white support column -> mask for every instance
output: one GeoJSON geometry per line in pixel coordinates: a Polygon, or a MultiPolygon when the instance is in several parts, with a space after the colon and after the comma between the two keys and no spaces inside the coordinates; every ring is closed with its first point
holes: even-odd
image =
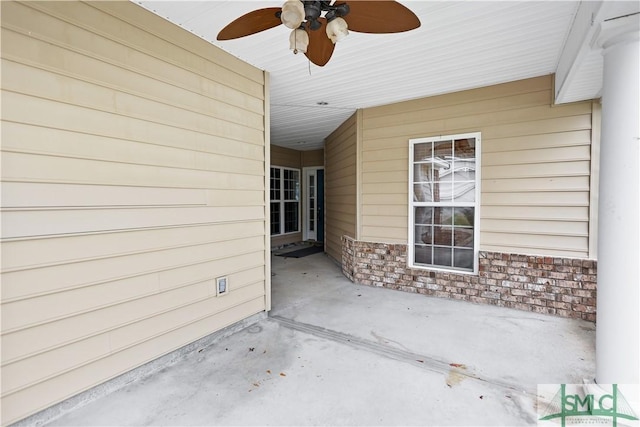
{"type": "Polygon", "coordinates": [[[596,337],[596,381],[601,384],[636,384],[640,383],[640,216],[640,53],[638,16],[634,15],[603,22],[597,42],[603,47],[604,67],[602,98],[602,132],[601,136],[598,235],[598,281],[596,337]]]}

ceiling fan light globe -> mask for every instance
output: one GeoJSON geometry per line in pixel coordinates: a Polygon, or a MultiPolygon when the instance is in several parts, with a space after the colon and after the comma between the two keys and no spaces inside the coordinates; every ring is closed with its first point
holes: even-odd
{"type": "Polygon", "coordinates": [[[338,17],[327,23],[326,29],[327,35],[334,44],[339,41],[343,39],[349,34],[347,24],[343,18],[338,17]]]}
{"type": "Polygon", "coordinates": [[[296,29],[291,32],[290,37],[290,48],[294,53],[294,54],[299,52],[306,53],[309,42],[309,38],[308,34],[305,30],[301,29],[296,29]]]}
{"type": "Polygon", "coordinates": [[[287,0],[284,4],[282,8],[281,15],[281,20],[284,25],[289,28],[294,30],[298,28],[301,24],[304,19],[305,15],[304,7],[301,1],[297,0],[287,0]]]}

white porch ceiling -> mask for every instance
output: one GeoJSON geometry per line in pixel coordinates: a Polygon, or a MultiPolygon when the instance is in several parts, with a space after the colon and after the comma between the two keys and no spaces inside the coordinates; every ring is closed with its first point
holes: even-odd
{"type": "Polygon", "coordinates": [[[325,138],[358,109],[554,73],[579,5],[579,1],[400,1],[420,17],[421,27],[412,31],[396,34],[367,34],[351,32],[347,38],[337,44],[332,58],[326,66],[318,67],[310,63],[303,54],[294,55],[288,48],[289,29],[281,26],[240,39],[220,42],[216,40],[217,33],[232,20],[254,9],[281,6],[284,0],[266,1],[167,1],[145,0],[136,2],[144,7],[257,67],[269,71],[271,78],[271,142],[276,145],[302,150],[322,148],[325,138]],[[329,105],[317,105],[324,101],[329,105]]]}

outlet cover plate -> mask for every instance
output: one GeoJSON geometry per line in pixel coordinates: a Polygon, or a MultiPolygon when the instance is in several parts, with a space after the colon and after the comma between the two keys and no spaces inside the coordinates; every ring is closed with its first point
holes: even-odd
{"type": "Polygon", "coordinates": [[[216,278],[216,284],[217,296],[222,296],[227,295],[229,290],[228,285],[228,278],[225,276],[221,277],[216,278]]]}

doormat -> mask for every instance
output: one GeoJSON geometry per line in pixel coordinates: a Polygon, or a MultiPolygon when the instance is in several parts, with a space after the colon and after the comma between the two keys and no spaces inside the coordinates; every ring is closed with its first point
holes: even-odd
{"type": "Polygon", "coordinates": [[[292,258],[301,258],[306,256],[324,251],[324,248],[321,246],[311,246],[308,247],[289,252],[276,255],[278,256],[292,258]]]}

